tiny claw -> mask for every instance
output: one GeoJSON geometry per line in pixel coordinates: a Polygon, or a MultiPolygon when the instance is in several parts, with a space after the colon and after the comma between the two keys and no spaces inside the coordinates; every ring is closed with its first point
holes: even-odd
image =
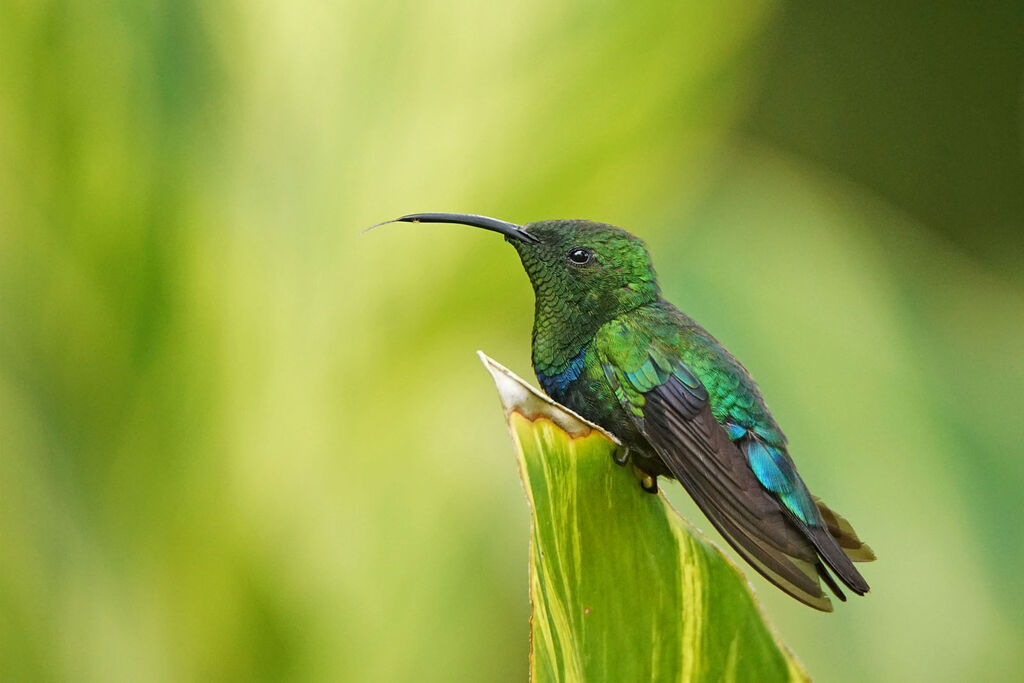
{"type": "Polygon", "coordinates": [[[630,459],[630,454],[627,446],[620,446],[612,455],[613,461],[620,466],[626,466],[630,459]]]}
{"type": "Polygon", "coordinates": [[[652,494],[657,494],[659,490],[657,482],[657,477],[648,475],[641,479],[640,486],[646,492],[652,494]]]}
{"type": "Polygon", "coordinates": [[[657,483],[657,475],[651,475],[638,468],[634,468],[635,473],[637,476],[641,487],[646,493],[657,494],[659,489],[657,483]]]}

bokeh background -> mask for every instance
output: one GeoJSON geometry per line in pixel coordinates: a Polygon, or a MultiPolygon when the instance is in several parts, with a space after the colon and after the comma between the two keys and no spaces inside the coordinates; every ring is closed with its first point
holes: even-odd
{"type": "MultiPolygon", "coordinates": [[[[1009,680],[1024,670],[1022,491],[1024,487],[1024,183],[1022,98],[1024,4],[756,1],[644,3],[432,0],[428,2],[168,0],[129,1],[7,0],[0,5],[0,678],[6,681],[523,681],[528,667],[527,510],[494,390],[473,353],[478,347],[528,377],[532,295],[514,253],[494,235],[452,226],[395,225],[359,236],[366,225],[411,211],[465,211],[518,221],[579,217],[620,224],[648,240],[667,296],[727,343],[757,377],[812,488],[850,518],[881,558],[865,569],[873,592],[822,616],[750,578],[780,634],[820,681],[1009,680]]],[[[710,531],[677,487],[669,487],[684,513],[710,531]]]]}

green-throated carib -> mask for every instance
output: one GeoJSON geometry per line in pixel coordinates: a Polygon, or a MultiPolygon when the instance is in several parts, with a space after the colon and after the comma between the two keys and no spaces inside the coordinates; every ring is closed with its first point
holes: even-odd
{"type": "Polygon", "coordinates": [[[422,213],[395,219],[402,222],[456,223],[500,232],[518,253],[536,294],[531,358],[540,385],[554,399],[620,437],[647,490],[657,491],[657,476],[677,478],[711,522],[740,555],[770,581],[795,598],[819,610],[830,611],[833,606],[819,584],[819,577],[841,601],[846,599],[830,571],[855,594],[867,593],[869,586],[852,562],[875,559],[870,547],[860,541],[850,524],[810,494],[787,451],[787,440],[767,408],[756,385],[744,367],[706,330],[663,298],[644,242],[611,225],[581,220],[540,221],[521,226],[490,218],[468,214],[422,213]]]}

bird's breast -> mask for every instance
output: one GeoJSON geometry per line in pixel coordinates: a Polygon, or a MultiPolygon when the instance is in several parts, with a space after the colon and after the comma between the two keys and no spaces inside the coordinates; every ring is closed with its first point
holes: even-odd
{"type": "Polygon", "coordinates": [[[538,381],[547,394],[557,400],[568,391],[569,387],[580,378],[583,373],[587,348],[583,347],[576,356],[569,360],[564,367],[556,371],[547,373],[537,370],[538,381]]]}
{"type": "Polygon", "coordinates": [[[649,448],[633,422],[624,412],[613,391],[595,354],[587,346],[564,367],[555,372],[546,373],[535,369],[538,380],[544,390],[551,398],[590,421],[595,423],[613,434],[632,449],[646,452],[649,448]]]}

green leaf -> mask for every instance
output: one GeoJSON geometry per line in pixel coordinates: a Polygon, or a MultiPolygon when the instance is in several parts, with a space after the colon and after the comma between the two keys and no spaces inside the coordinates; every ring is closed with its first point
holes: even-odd
{"type": "Polygon", "coordinates": [[[531,638],[531,677],[533,681],[774,681],[807,680],[807,675],[792,654],[775,638],[739,569],[673,509],[663,495],[645,494],[631,468],[617,466],[612,458],[620,447],[615,437],[544,396],[501,365],[480,353],[498,388],[517,453],[523,483],[532,513],[530,556],[531,638]]]}

